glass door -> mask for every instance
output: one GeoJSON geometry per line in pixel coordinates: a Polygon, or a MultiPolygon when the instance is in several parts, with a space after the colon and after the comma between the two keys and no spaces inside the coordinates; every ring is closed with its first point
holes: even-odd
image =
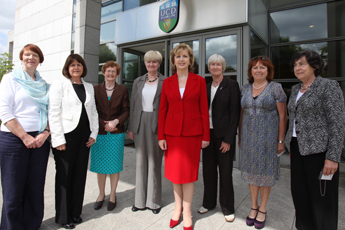
{"type": "MultiPolygon", "coordinates": [[[[171,50],[177,45],[181,43],[185,43],[189,45],[193,50],[195,58],[195,73],[205,78],[206,82],[208,83],[212,81],[212,77],[208,69],[208,60],[210,56],[214,54],[218,54],[224,57],[226,61],[226,69],[222,76],[230,78],[240,83],[242,74],[241,54],[242,50],[241,29],[240,27],[239,29],[227,30],[220,32],[203,33],[198,36],[190,36],[173,39],[171,41],[171,50]]],[[[240,160],[239,149],[236,143],[236,147],[234,161],[234,167],[239,168],[240,166],[240,160]]]]}

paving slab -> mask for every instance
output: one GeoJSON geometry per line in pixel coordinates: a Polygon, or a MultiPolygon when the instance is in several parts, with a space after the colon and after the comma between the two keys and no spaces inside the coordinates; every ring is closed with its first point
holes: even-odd
{"type": "MultiPolygon", "coordinates": [[[[109,180],[107,180],[105,201],[102,208],[97,211],[92,208],[98,196],[97,174],[92,172],[88,171],[86,184],[82,217],[83,221],[81,224],[77,225],[75,229],[86,230],[139,230],[143,229],[158,230],[170,229],[169,225],[170,219],[174,209],[174,199],[172,183],[164,177],[164,160],[163,158],[162,183],[162,199],[163,207],[160,213],[156,215],[149,210],[144,211],[132,212],[131,208],[134,203],[135,187],[135,167],[136,157],[134,148],[125,147],[123,171],[121,172],[117,189],[117,207],[112,211],[107,211],[107,203],[109,199],[109,193],[110,189],[109,180]]],[[[254,229],[255,228],[246,226],[245,220],[250,210],[251,202],[248,185],[241,178],[241,173],[239,169],[233,169],[233,181],[235,193],[235,213],[236,217],[233,223],[226,222],[218,204],[216,208],[202,215],[197,212],[202,203],[203,193],[202,168],[202,164],[200,164],[199,179],[195,184],[194,196],[192,207],[193,225],[195,230],[225,230],[229,229],[244,230],[254,229]]],[[[290,191],[290,169],[286,168],[284,162],[280,179],[272,189],[267,208],[267,220],[265,229],[270,230],[295,230],[295,214],[290,191]]],[[[45,191],[45,216],[40,230],[50,230],[63,229],[60,225],[55,223],[55,194],[54,190],[55,182],[55,164],[53,156],[50,155],[47,168],[45,191]]],[[[345,229],[345,178],[341,176],[339,191],[339,229],[345,229]]],[[[183,230],[182,216],[181,221],[173,230],[183,230]]],[[[0,205],[2,205],[2,196],[0,196],[0,205]]]]}

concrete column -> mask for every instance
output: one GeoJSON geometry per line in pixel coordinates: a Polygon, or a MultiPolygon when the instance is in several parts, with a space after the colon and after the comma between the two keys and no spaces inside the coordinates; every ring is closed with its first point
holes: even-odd
{"type": "Polygon", "coordinates": [[[94,84],[98,84],[98,69],[99,57],[100,35],[101,9],[101,4],[102,0],[77,0],[76,19],[75,40],[75,44],[74,53],[80,54],[84,59],[86,63],[88,71],[87,75],[85,78],[86,81],[94,84]]]}

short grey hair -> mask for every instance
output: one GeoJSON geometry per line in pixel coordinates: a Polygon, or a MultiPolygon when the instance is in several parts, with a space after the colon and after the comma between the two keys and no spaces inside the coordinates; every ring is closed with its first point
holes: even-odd
{"type": "Polygon", "coordinates": [[[152,50],[148,51],[147,51],[144,56],[144,60],[145,62],[150,61],[158,61],[159,64],[163,63],[162,62],[162,56],[160,52],[159,51],[155,51],[152,50]]]}
{"type": "Polygon", "coordinates": [[[223,72],[225,71],[226,67],[226,63],[225,59],[220,55],[218,54],[214,54],[210,56],[208,60],[208,68],[210,71],[210,66],[212,63],[216,63],[217,62],[221,64],[222,66],[223,72]]]}

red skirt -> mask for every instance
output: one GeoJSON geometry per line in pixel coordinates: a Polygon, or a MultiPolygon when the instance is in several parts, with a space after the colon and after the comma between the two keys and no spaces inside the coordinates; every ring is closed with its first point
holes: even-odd
{"type": "Polygon", "coordinates": [[[198,174],[199,168],[201,147],[202,141],[202,135],[192,136],[172,136],[166,135],[167,146],[167,150],[165,150],[165,177],[173,183],[176,184],[182,184],[194,182],[198,180],[198,174]]]}

